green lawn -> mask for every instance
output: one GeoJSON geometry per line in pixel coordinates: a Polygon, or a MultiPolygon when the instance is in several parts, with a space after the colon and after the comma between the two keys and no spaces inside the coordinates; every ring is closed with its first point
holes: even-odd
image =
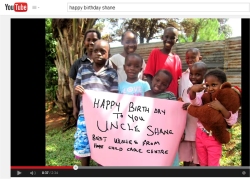
{"type": "MultiPolygon", "coordinates": [[[[74,158],[73,149],[75,128],[72,128],[67,131],[63,133],[59,130],[53,130],[47,131],[46,136],[46,165],[49,166],[66,166],[81,165],[79,161],[74,158]]],[[[91,166],[97,166],[97,164],[93,161],[91,161],[91,166]]]]}
{"type": "MultiPolygon", "coordinates": [[[[49,166],[65,166],[80,165],[80,162],[74,158],[73,149],[75,128],[72,128],[64,133],[63,133],[59,130],[50,130],[46,132],[46,165],[49,166]]],[[[231,128],[232,137],[231,141],[227,144],[223,146],[223,155],[220,162],[221,166],[240,166],[241,164],[241,123],[239,122],[234,125],[232,129],[231,128]]],[[[91,166],[96,166],[96,163],[93,161],[91,161],[91,166]]]]}
{"type": "Polygon", "coordinates": [[[221,160],[220,164],[223,166],[241,166],[241,123],[239,122],[235,124],[230,131],[231,131],[232,137],[231,141],[228,144],[224,145],[223,146],[223,151],[221,160]]]}

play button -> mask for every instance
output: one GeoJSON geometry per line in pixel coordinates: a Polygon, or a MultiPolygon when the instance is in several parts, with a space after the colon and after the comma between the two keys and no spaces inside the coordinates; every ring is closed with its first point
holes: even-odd
{"type": "Polygon", "coordinates": [[[22,173],[23,172],[17,171],[17,175],[21,175],[22,173]]]}

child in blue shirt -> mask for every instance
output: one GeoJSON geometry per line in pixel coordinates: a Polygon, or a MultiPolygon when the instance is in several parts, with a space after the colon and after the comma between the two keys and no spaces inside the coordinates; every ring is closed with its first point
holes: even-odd
{"type": "Polygon", "coordinates": [[[150,96],[150,87],[148,83],[139,79],[138,76],[138,74],[142,71],[143,59],[141,56],[135,53],[130,53],[132,54],[128,54],[125,59],[124,70],[127,76],[127,77],[126,81],[124,81],[118,84],[118,90],[120,94],[127,94],[137,96],[150,96]]]}

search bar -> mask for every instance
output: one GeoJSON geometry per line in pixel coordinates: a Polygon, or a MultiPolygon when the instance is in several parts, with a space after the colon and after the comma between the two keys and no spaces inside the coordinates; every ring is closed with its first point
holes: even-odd
{"type": "Polygon", "coordinates": [[[151,3],[145,2],[147,3],[137,3],[133,4],[129,3],[68,3],[67,6],[67,11],[70,12],[162,12],[216,12],[248,12],[250,11],[250,7],[249,3],[156,3],[151,3]]]}

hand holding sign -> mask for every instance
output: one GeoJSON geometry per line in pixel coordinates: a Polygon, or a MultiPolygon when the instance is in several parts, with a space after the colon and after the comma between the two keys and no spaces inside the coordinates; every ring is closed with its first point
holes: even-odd
{"type": "Polygon", "coordinates": [[[104,92],[100,92],[85,90],[85,95],[83,95],[83,105],[86,122],[87,132],[90,144],[91,156],[95,161],[104,166],[171,166],[174,160],[185,126],[187,112],[182,109],[183,103],[176,101],[165,100],[146,97],[126,95],[104,92]]]}
{"type": "Polygon", "coordinates": [[[83,94],[84,93],[84,89],[83,86],[79,85],[78,84],[75,88],[75,94],[83,94]]]}

